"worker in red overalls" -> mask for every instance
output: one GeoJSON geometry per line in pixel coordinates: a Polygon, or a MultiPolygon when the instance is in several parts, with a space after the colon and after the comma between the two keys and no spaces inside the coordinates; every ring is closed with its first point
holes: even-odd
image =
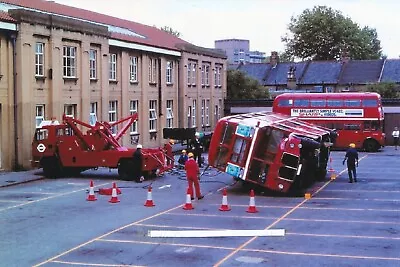
{"type": "Polygon", "coordinates": [[[198,199],[199,200],[205,197],[200,192],[199,176],[200,172],[199,171],[199,167],[195,160],[194,159],[194,155],[191,151],[189,154],[188,152],[188,159],[185,164],[186,175],[188,180],[189,190],[191,195],[191,199],[194,200],[194,199],[193,184],[194,186],[196,195],[198,199]]]}
{"type": "Polygon", "coordinates": [[[167,166],[169,166],[173,164],[174,158],[172,150],[172,146],[174,145],[174,140],[170,139],[169,142],[164,145],[164,149],[166,157],[166,162],[167,166]]]}

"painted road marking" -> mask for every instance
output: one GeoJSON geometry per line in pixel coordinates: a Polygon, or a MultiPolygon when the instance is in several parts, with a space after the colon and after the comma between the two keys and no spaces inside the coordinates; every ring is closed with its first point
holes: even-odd
{"type": "MultiPolygon", "coordinates": [[[[84,189],[80,189],[63,193],[57,194],[47,197],[35,200],[12,206],[0,209],[0,212],[14,208],[17,208],[23,206],[28,205],[39,202],[55,198],[62,196],[68,195],[79,192],[87,190],[89,188],[82,188],[84,189]]],[[[97,187],[104,186],[111,183],[106,183],[96,186],[97,187]]]]}
{"type": "Polygon", "coordinates": [[[187,238],[208,237],[238,237],[261,236],[266,236],[277,237],[277,236],[281,237],[285,235],[285,229],[256,230],[237,230],[226,229],[222,230],[182,230],[184,231],[176,230],[148,230],[148,237],[173,238],[182,238],[189,237],[187,238]]]}

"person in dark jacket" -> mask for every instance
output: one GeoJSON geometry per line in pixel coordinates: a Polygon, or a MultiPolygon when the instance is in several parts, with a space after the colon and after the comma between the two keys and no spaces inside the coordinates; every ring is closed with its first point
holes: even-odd
{"type": "Polygon", "coordinates": [[[136,149],[132,156],[132,162],[133,160],[132,169],[132,178],[137,182],[141,183],[144,179],[142,171],[143,160],[142,151],[142,145],[140,144],[139,143],[136,147],[136,149]]]}
{"type": "Polygon", "coordinates": [[[355,145],[356,144],[352,143],[349,145],[349,149],[346,152],[345,157],[343,160],[343,166],[345,162],[347,159],[347,167],[349,180],[349,184],[353,182],[353,176],[354,178],[354,182],[357,182],[357,178],[356,167],[358,167],[358,153],[356,149],[355,150],[355,145]]]}
{"type": "Polygon", "coordinates": [[[180,156],[178,160],[179,166],[179,167],[183,167],[184,169],[185,164],[188,159],[188,154],[187,156],[186,150],[182,150],[182,154],[180,156]]]}
{"type": "Polygon", "coordinates": [[[195,137],[195,138],[192,142],[192,149],[194,156],[194,160],[198,162],[198,166],[201,167],[202,167],[202,155],[203,149],[202,145],[200,141],[200,134],[196,132],[195,137]]]}

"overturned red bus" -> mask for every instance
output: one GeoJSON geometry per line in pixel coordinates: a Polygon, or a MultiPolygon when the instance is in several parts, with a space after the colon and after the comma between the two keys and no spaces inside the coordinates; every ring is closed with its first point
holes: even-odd
{"type": "Polygon", "coordinates": [[[214,167],[231,175],[238,180],[258,185],[271,190],[286,193],[306,187],[315,180],[325,178],[327,165],[330,153],[330,147],[336,135],[334,131],[307,123],[298,119],[281,114],[269,112],[252,113],[235,115],[223,118],[218,121],[211,140],[208,158],[209,165],[214,167]]]}

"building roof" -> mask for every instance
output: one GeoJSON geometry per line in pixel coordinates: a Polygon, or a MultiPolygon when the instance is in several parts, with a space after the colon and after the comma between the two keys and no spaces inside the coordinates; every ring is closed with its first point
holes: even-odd
{"type": "Polygon", "coordinates": [[[293,62],[286,62],[278,63],[274,68],[270,63],[258,64],[245,64],[237,68],[250,76],[260,81],[260,77],[264,74],[264,79],[261,85],[268,86],[281,86],[287,85],[287,78],[289,69],[292,65],[296,68],[295,72],[296,82],[299,85],[308,85],[339,84],[343,85],[352,84],[364,84],[381,82],[393,82],[400,83],[400,59],[388,59],[386,60],[381,59],[377,60],[351,60],[345,63],[338,61],[315,61],[293,62]]]}
{"type": "Polygon", "coordinates": [[[333,84],[337,83],[341,69],[342,65],[340,62],[332,61],[310,61],[308,65],[304,75],[300,83],[303,84],[307,84],[311,85],[318,84],[333,84]]]}
{"type": "Polygon", "coordinates": [[[111,37],[119,40],[131,42],[174,50],[180,50],[176,48],[176,44],[189,43],[181,39],[159,29],[153,26],[144,25],[139,23],[110,16],[91,11],[47,1],[39,0],[1,0],[0,2],[40,11],[69,17],[97,23],[104,24],[120,28],[126,29],[126,31],[120,32],[111,32],[111,37]]]}
{"type": "Polygon", "coordinates": [[[343,67],[341,76],[338,82],[340,84],[361,84],[374,83],[378,82],[381,72],[384,60],[381,59],[377,60],[351,60],[344,64],[343,67]]]}
{"type": "Polygon", "coordinates": [[[260,85],[264,83],[265,74],[268,68],[269,69],[270,68],[270,64],[268,63],[249,63],[247,64],[240,64],[240,67],[239,65],[238,70],[240,70],[244,72],[251,77],[259,81],[260,85]]]}
{"type": "Polygon", "coordinates": [[[9,15],[9,14],[3,11],[0,11],[0,21],[7,22],[16,22],[16,20],[9,15]]]}
{"type": "Polygon", "coordinates": [[[400,81],[400,60],[398,59],[389,59],[385,61],[382,72],[381,81],[382,82],[394,82],[399,83],[400,81]]]}

